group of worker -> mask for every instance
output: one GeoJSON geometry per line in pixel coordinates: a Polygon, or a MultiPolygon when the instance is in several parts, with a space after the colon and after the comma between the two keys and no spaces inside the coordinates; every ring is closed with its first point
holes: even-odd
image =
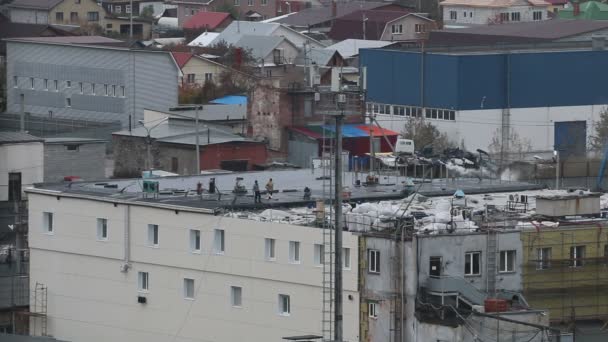
{"type": "MultiPolygon", "coordinates": [[[[257,180],[256,179],[253,186],[254,198],[254,203],[261,203],[261,194],[259,185],[257,180]]],[[[272,194],[274,191],[274,184],[272,178],[270,178],[268,182],[267,182],[265,186],[268,196],[268,200],[272,200],[272,194]]]]}

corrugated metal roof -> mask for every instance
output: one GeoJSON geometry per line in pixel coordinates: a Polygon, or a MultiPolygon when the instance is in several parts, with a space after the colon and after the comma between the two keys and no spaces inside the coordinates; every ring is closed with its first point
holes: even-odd
{"type": "Polygon", "coordinates": [[[202,46],[204,47],[210,45],[214,39],[218,37],[220,33],[214,32],[204,32],[188,44],[188,46],[202,46]]]}
{"type": "Polygon", "coordinates": [[[335,19],[328,36],[335,40],[341,40],[353,38],[380,39],[387,23],[398,18],[405,16],[410,12],[404,9],[404,11],[380,11],[376,10],[362,11],[356,11],[342,17],[335,19]],[[363,18],[365,18],[365,37],[363,37],[363,18]]]}
{"type": "Polygon", "coordinates": [[[177,64],[180,68],[180,69],[183,68],[186,63],[192,58],[193,54],[189,52],[171,52],[177,64]]]}
{"type": "MultiPolygon", "coordinates": [[[[331,7],[318,7],[316,8],[308,8],[276,21],[276,22],[291,26],[305,27],[318,25],[332,20],[331,7]]],[[[343,3],[341,2],[336,4],[337,17],[343,16],[358,10],[367,10],[388,5],[391,3],[358,1],[354,1],[343,3]]]]}
{"type": "Polygon", "coordinates": [[[43,142],[44,139],[36,137],[26,133],[20,132],[16,132],[0,131],[0,144],[12,144],[16,143],[35,142],[43,142]]]}
{"type": "Polygon", "coordinates": [[[384,47],[395,43],[393,42],[374,40],[351,39],[347,39],[340,42],[325,48],[329,50],[337,50],[339,54],[345,58],[347,58],[358,55],[360,49],[369,48],[377,48],[384,47]]]}
{"type": "Polygon", "coordinates": [[[528,5],[535,6],[549,6],[549,3],[542,0],[445,0],[439,3],[442,6],[451,6],[455,5],[458,6],[481,7],[500,8],[504,8],[516,6],[524,6],[528,5]]]}
{"type": "Polygon", "coordinates": [[[229,25],[213,40],[211,44],[214,44],[224,40],[228,44],[234,44],[240,40],[244,35],[267,36],[271,36],[274,31],[277,30],[280,24],[272,23],[265,23],[245,21],[234,21],[229,25]]]}
{"type": "Polygon", "coordinates": [[[59,4],[64,0],[15,0],[9,4],[9,7],[16,8],[26,8],[47,9],[51,9],[59,4]]]}

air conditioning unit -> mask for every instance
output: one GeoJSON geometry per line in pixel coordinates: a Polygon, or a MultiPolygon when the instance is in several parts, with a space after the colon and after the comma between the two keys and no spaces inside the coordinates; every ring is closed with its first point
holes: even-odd
{"type": "Polygon", "coordinates": [[[146,304],[147,302],[147,298],[143,296],[138,296],[137,298],[137,302],[140,304],[146,304]]]}

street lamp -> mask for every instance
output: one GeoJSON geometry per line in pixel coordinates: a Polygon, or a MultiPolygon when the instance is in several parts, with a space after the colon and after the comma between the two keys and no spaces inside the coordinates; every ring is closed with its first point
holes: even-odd
{"type": "Polygon", "coordinates": [[[146,162],[148,171],[148,175],[150,178],[152,170],[151,165],[151,136],[150,134],[152,130],[168,120],[168,118],[165,118],[160,121],[154,125],[148,128],[143,120],[138,120],[138,121],[146,131],[147,133],[147,153],[146,162]]]}

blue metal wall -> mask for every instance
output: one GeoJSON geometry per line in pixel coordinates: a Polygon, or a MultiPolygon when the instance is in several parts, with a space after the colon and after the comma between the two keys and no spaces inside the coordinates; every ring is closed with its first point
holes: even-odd
{"type": "MultiPolygon", "coordinates": [[[[608,92],[604,89],[608,81],[608,51],[570,51],[568,52],[539,52],[504,54],[490,53],[486,54],[452,55],[427,53],[425,59],[425,94],[424,105],[428,107],[445,108],[460,110],[491,109],[506,108],[509,96],[511,108],[521,108],[555,106],[570,106],[608,103],[608,92]]],[[[372,102],[417,106],[421,106],[420,87],[421,55],[417,52],[365,49],[361,50],[360,63],[368,68],[368,100],[372,102]]]]}

